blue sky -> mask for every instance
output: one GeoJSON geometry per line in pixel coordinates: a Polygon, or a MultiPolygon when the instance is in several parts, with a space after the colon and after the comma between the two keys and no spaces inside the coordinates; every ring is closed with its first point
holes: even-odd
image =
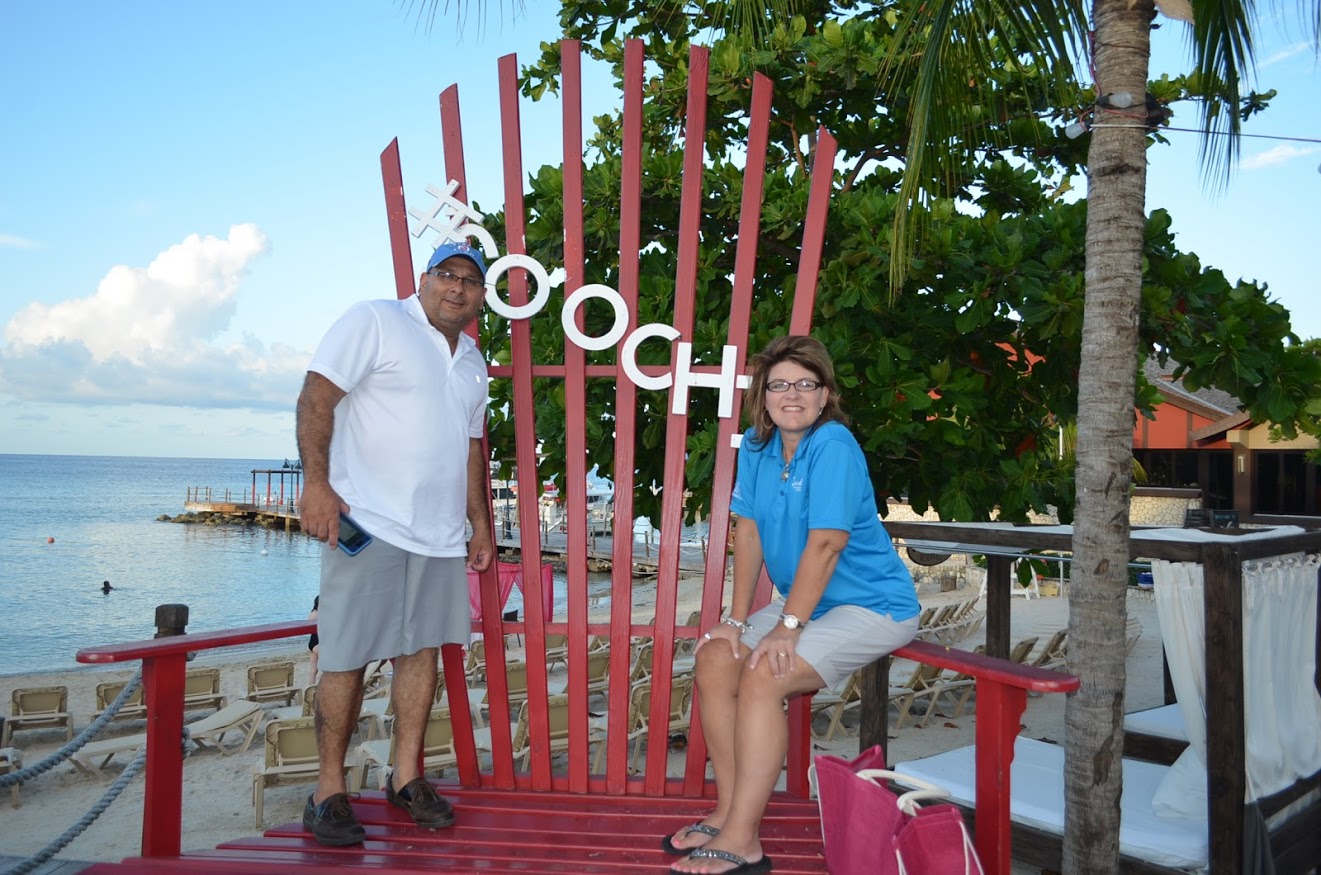
{"type": "MultiPolygon", "coordinates": [[[[295,455],[292,409],[306,363],[324,330],[352,301],[393,294],[378,155],[398,136],[409,205],[425,203],[424,187],[443,182],[437,95],[451,83],[459,83],[471,194],[491,208],[501,203],[495,99],[497,57],[511,52],[531,62],[542,39],[557,39],[557,4],[533,2],[515,19],[505,3],[490,3],[485,21],[469,20],[460,35],[451,13],[427,32],[408,3],[240,3],[219,6],[171,2],[116,4],[4,4],[0,9],[3,138],[0,149],[0,452],[285,458],[295,455]]],[[[1321,302],[1317,301],[1315,200],[1321,192],[1319,144],[1245,139],[1243,164],[1224,193],[1211,193],[1198,176],[1196,135],[1173,132],[1171,146],[1153,149],[1148,206],[1170,209],[1179,243],[1231,276],[1261,279],[1292,312],[1300,336],[1321,336],[1321,302]]],[[[1303,35],[1266,26],[1259,37],[1260,84],[1282,92],[1269,113],[1250,124],[1250,133],[1321,137],[1313,108],[1321,105],[1321,77],[1303,35]]],[[[524,169],[559,162],[559,107],[523,103],[524,169]]],[[[1181,25],[1158,30],[1153,74],[1185,67],[1181,25]]],[[[589,117],[614,103],[607,76],[597,70],[584,107],[589,117]]],[[[1175,123],[1192,127],[1191,109],[1175,123]]]]}

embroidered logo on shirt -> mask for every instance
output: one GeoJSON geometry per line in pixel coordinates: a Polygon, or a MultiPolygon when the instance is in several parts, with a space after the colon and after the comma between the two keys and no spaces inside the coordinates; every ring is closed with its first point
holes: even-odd
{"type": "Polygon", "coordinates": [[[790,485],[793,491],[800,494],[804,488],[804,478],[800,476],[795,478],[791,481],[790,485]]]}

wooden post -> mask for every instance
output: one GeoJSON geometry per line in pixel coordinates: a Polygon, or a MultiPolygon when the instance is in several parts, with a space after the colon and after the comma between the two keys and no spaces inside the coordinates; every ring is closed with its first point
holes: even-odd
{"type": "Polygon", "coordinates": [[[986,625],[986,651],[988,655],[1004,659],[1008,659],[1010,647],[1011,572],[1013,561],[1012,557],[997,555],[987,555],[986,625]]]}
{"type": "Polygon", "coordinates": [[[864,667],[860,682],[860,708],[859,753],[877,744],[881,745],[888,759],[888,697],[890,657],[885,656],[864,667]]]}
{"type": "MultiPolygon", "coordinates": [[[[185,668],[187,654],[181,653],[168,656],[143,659],[143,700],[148,704],[146,756],[147,779],[144,789],[144,811],[150,814],[143,819],[142,836],[142,853],[144,857],[169,857],[178,855],[181,847],[183,753],[182,742],[185,668]]],[[[188,619],[188,606],[180,604],[157,605],[155,616],[157,631],[154,637],[159,638],[184,634],[188,619]]]]}
{"type": "Polygon", "coordinates": [[[1210,871],[1218,874],[1240,871],[1244,850],[1244,816],[1246,785],[1246,757],[1243,715],[1245,711],[1242,598],[1243,594],[1242,564],[1234,547],[1222,544],[1209,544],[1203,547],[1205,647],[1204,661],[1206,713],[1210,715],[1239,715],[1237,720],[1209,719],[1206,723],[1206,753],[1210,871]]]}

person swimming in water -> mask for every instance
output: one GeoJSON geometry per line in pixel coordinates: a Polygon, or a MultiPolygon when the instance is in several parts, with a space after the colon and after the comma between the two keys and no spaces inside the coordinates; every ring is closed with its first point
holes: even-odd
{"type": "Polygon", "coordinates": [[[106,594],[110,593],[114,588],[108,580],[104,580],[102,586],[102,592],[106,594]]]}

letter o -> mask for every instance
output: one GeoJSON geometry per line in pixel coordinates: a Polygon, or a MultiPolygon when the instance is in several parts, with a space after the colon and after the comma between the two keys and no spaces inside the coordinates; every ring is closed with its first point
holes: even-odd
{"type": "Polygon", "coordinates": [[[589,284],[581,287],[566,298],[561,315],[562,328],[566,338],[582,349],[599,351],[613,347],[621,340],[627,330],[629,317],[625,301],[617,290],[603,284],[589,284]],[[614,321],[609,331],[599,337],[591,337],[583,333],[576,325],[575,315],[582,303],[591,298],[598,298],[608,301],[614,309],[614,321]]]}
{"type": "Polygon", "coordinates": [[[506,254],[490,265],[486,277],[487,284],[485,298],[488,305],[492,310],[510,320],[527,319],[539,312],[545,305],[549,298],[551,283],[547,272],[541,264],[530,256],[522,254],[506,254]],[[526,305],[513,306],[500,299],[494,286],[502,274],[516,268],[522,268],[531,274],[536,283],[536,293],[526,305]]]}

